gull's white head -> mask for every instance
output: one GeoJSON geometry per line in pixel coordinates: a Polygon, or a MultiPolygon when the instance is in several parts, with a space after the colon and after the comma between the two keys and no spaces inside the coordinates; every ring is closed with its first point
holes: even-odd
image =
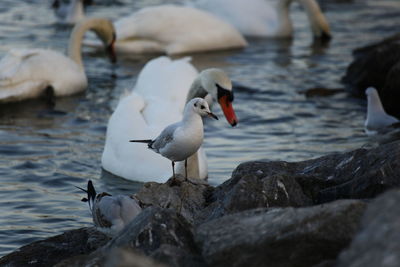
{"type": "Polygon", "coordinates": [[[188,102],[185,109],[185,113],[187,113],[191,111],[200,115],[201,117],[208,116],[218,120],[217,116],[213,114],[210,110],[209,106],[206,100],[202,98],[193,98],[192,100],[188,102]]]}
{"type": "Polygon", "coordinates": [[[226,73],[220,69],[215,68],[211,68],[203,71],[199,74],[201,85],[212,97],[212,98],[217,100],[221,107],[228,122],[234,127],[237,123],[237,118],[233,109],[232,104],[234,97],[232,90],[232,83],[230,79],[226,73]]]}

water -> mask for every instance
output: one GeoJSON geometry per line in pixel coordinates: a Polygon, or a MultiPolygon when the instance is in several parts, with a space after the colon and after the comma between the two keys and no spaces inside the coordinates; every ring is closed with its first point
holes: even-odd
{"type": "MultiPolygon", "coordinates": [[[[315,87],[341,88],[340,79],[351,60],[351,50],[359,46],[385,37],[399,30],[400,0],[327,1],[323,0],[323,8],[332,28],[333,38],[328,47],[312,46],[306,16],[297,5],[292,6],[296,32],[293,41],[250,40],[250,47],[240,51],[204,54],[193,56],[193,63],[200,69],[217,66],[225,69],[234,81],[249,87],[235,91],[235,108],[240,122],[237,128],[232,128],[223,120],[217,121],[207,120],[205,146],[209,161],[209,182],[214,185],[218,184],[229,178],[232,171],[240,162],[259,159],[297,161],[324,155],[331,152],[341,152],[360,147],[368,140],[363,132],[366,104],[365,100],[355,99],[344,93],[329,97],[306,98],[300,91],[315,87]]],[[[92,179],[99,191],[103,190],[112,193],[134,193],[142,185],[102,173],[100,163],[108,119],[116,105],[121,93],[134,85],[137,74],[148,59],[144,56],[122,61],[112,67],[102,55],[84,50],[84,61],[90,85],[85,93],[57,100],[56,111],[49,111],[43,101],[37,100],[0,106],[0,256],[10,252],[20,246],[71,229],[92,225],[86,203],[79,202],[83,194],[73,186],[85,186],[88,179],[92,179]]],[[[49,2],[44,0],[0,0],[0,55],[14,47],[46,47],[61,51],[65,50],[70,28],[56,25],[49,2]]],[[[116,4],[104,5],[99,4],[88,8],[89,15],[116,18],[146,5],[164,3],[168,1],[120,0],[116,4]]],[[[221,109],[215,108],[216,115],[222,116],[221,109]]]]}

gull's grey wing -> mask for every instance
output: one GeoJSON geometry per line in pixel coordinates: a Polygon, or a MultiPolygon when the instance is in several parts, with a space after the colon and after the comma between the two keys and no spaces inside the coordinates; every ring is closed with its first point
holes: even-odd
{"type": "Polygon", "coordinates": [[[176,124],[172,124],[166,127],[161,133],[154,141],[151,145],[151,148],[157,151],[157,152],[164,147],[170,142],[173,140],[173,136],[175,131],[179,126],[179,123],[174,123],[176,124]]]}

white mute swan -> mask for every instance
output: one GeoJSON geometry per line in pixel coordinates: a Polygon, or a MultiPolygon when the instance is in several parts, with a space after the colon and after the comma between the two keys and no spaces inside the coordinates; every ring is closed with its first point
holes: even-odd
{"type": "Polygon", "coordinates": [[[81,20],[85,17],[84,10],[84,0],[72,0],[68,1],[62,0],[54,0],[52,6],[53,9],[58,22],[64,24],[74,24],[81,20]]]}
{"type": "Polygon", "coordinates": [[[397,123],[400,121],[398,119],[386,113],[382,105],[380,98],[376,89],[372,87],[366,88],[367,102],[368,100],[367,112],[367,117],[364,126],[365,126],[365,130],[367,134],[373,134],[395,123],[397,123]]]}
{"type": "Polygon", "coordinates": [[[25,99],[38,97],[43,94],[46,90],[50,89],[55,96],[64,96],[73,94],[84,90],[87,86],[87,80],[82,62],[81,51],[81,42],[86,31],[93,30],[103,42],[113,62],[115,58],[113,47],[115,39],[115,32],[112,24],[109,20],[103,19],[93,18],[84,20],[75,26],[72,32],[69,43],[68,52],[68,57],[58,52],[44,49],[11,49],[0,61],[0,102],[20,101],[25,99]]]}
{"type": "MultiPolygon", "coordinates": [[[[233,126],[238,122],[232,107],[233,95],[231,81],[225,73],[218,69],[207,69],[198,74],[196,70],[189,62],[188,58],[173,60],[166,57],[159,57],[148,62],[139,74],[137,82],[132,92],[122,97],[108,123],[105,145],[102,157],[102,167],[107,171],[126,179],[145,182],[151,181],[164,182],[171,177],[170,161],[160,155],[153,152],[144,146],[132,146],[127,142],[132,139],[155,138],[166,126],[182,119],[182,113],[186,102],[196,97],[201,97],[207,99],[211,98],[218,101],[229,123],[233,126]]],[[[207,165],[204,151],[200,148],[198,152],[188,159],[188,177],[206,179],[208,174],[207,165]]],[[[184,167],[182,162],[177,163],[177,173],[184,175],[184,167]]]]}
{"type": "MultiPolygon", "coordinates": [[[[247,44],[244,38],[234,27],[211,14],[201,10],[189,7],[169,5],[159,5],[161,6],[146,7],[136,12],[129,16],[118,19],[114,24],[117,32],[117,39],[115,47],[117,52],[126,53],[161,53],[169,55],[216,50],[239,48],[245,47],[247,44]]],[[[93,46],[98,46],[98,42],[85,42],[85,44],[93,46]]]]}
{"type": "MultiPolygon", "coordinates": [[[[193,4],[197,7],[207,11],[230,23],[244,35],[247,36],[270,37],[281,38],[291,37],[293,33],[293,27],[289,12],[290,5],[293,0],[279,0],[274,2],[270,2],[266,0],[200,0],[193,4]]],[[[318,4],[315,0],[294,0],[300,3],[306,11],[312,32],[315,38],[330,39],[330,30],[329,25],[318,4]]]]}

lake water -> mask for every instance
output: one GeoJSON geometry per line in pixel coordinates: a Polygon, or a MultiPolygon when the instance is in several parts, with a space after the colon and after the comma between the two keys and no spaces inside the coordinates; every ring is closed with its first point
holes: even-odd
{"type": "MultiPolygon", "coordinates": [[[[250,45],[245,50],[194,55],[193,62],[198,69],[210,67],[221,67],[231,76],[232,80],[248,87],[236,90],[234,106],[240,121],[236,128],[231,128],[225,120],[215,121],[207,120],[205,128],[205,147],[209,162],[209,182],[215,186],[229,178],[232,171],[241,162],[258,159],[296,161],[308,159],[334,152],[341,152],[360,147],[369,140],[363,131],[366,108],[366,100],[353,98],[345,93],[329,97],[306,98],[302,91],[313,87],[342,88],[340,80],[352,58],[351,53],[352,49],[385,37],[396,32],[400,25],[400,0],[362,0],[346,1],[322,0],[322,7],[330,23],[333,35],[332,40],[326,48],[312,44],[306,16],[296,3],[292,7],[296,33],[293,41],[278,41],[262,39],[249,40],[250,45]]],[[[139,56],[129,59],[121,59],[116,65],[111,65],[104,56],[85,49],[84,61],[90,85],[85,93],[57,100],[55,111],[49,111],[44,103],[38,100],[0,106],[0,256],[10,252],[22,245],[72,229],[92,225],[87,205],[79,201],[83,195],[75,186],[85,187],[88,179],[93,180],[98,190],[113,193],[132,193],[138,190],[141,184],[125,180],[102,173],[100,161],[108,119],[116,105],[121,93],[135,84],[137,74],[149,58],[139,56]]],[[[70,28],[56,24],[48,0],[0,0],[0,57],[10,48],[21,47],[40,47],[65,51],[70,28]]],[[[88,15],[109,17],[114,19],[147,5],[180,1],[118,0],[108,4],[98,4],[88,8],[88,15]]],[[[216,106],[215,113],[222,116],[221,110],[216,106]]]]}

